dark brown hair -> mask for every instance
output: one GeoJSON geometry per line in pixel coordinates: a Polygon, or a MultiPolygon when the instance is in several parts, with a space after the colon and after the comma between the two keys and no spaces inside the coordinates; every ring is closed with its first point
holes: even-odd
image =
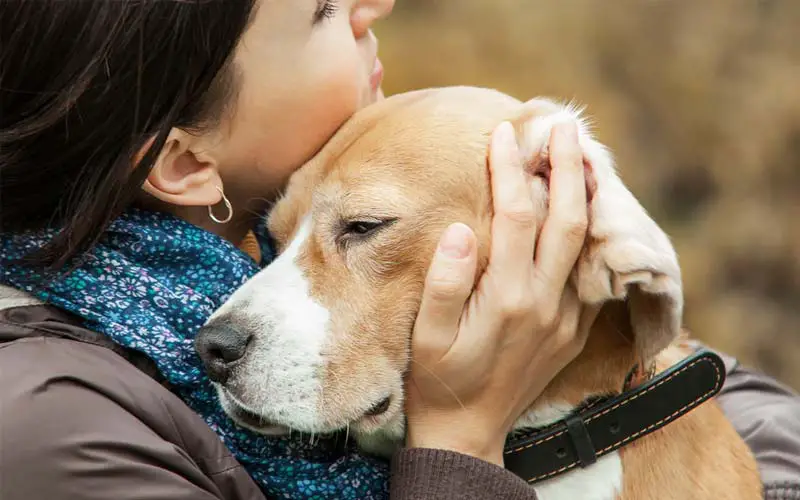
{"type": "Polygon", "coordinates": [[[254,0],[3,0],[0,10],[0,228],[0,233],[59,227],[59,233],[34,261],[57,267],[94,245],[110,222],[133,202],[173,126],[196,131],[215,122],[232,101],[236,86],[231,56],[252,15],[254,0]],[[151,146],[135,167],[132,159],[152,140],[151,146]]]}

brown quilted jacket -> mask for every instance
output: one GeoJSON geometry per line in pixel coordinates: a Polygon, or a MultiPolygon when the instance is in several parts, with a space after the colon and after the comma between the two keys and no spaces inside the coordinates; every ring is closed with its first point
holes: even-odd
{"type": "MultiPolygon", "coordinates": [[[[163,500],[263,500],[264,496],[210,428],[179,399],[158,382],[157,372],[146,362],[132,362],[137,359],[98,334],[81,328],[75,318],[8,288],[0,286],[0,500],[108,500],[158,499],[163,500]]],[[[741,366],[727,357],[728,380],[718,400],[742,437],[751,447],[759,463],[767,500],[800,499],[800,397],[775,381],[741,366]]],[[[535,495],[523,480],[501,468],[464,455],[438,450],[407,449],[397,453],[392,462],[391,499],[535,499],[535,495]]]]}

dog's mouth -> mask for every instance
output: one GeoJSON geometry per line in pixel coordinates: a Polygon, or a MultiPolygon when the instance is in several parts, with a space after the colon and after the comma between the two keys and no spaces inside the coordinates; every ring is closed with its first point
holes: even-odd
{"type": "MultiPolygon", "coordinates": [[[[220,400],[225,411],[232,420],[241,426],[263,435],[272,436],[284,436],[294,432],[311,432],[310,430],[297,428],[275,422],[264,416],[250,409],[226,390],[222,390],[220,394],[220,400]]],[[[321,435],[330,434],[350,428],[369,432],[379,428],[393,417],[397,404],[393,396],[387,396],[372,406],[358,418],[329,429],[316,429],[313,433],[321,435]]]]}
{"type": "Polygon", "coordinates": [[[379,402],[372,406],[365,414],[366,417],[377,417],[385,413],[390,409],[392,401],[392,397],[386,397],[379,402]]]}
{"type": "Polygon", "coordinates": [[[359,428],[366,430],[378,427],[386,421],[390,419],[394,409],[394,402],[392,397],[388,396],[377,402],[365,412],[356,420],[352,424],[359,428]]]}
{"type": "Polygon", "coordinates": [[[223,407],[231,419],[241,426],[267,436],[277,436],[288,435],[291,431],[290,427],[275,423],[267,419],[263,416],[249,409],[237,401],[235,397],[224,391],[221,397],[223,407]]]}
{"type": "Polygon", "coordinates": [[[354,421],[350,423],[349,427],[358,433],[364,433],[369,434],[378,431],[395,420],[402,411],[402,399],[392,395],[381,399],[354,421]]]}

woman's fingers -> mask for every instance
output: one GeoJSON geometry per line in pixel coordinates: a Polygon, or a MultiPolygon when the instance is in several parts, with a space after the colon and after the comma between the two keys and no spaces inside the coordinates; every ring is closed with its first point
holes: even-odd
{"type": "Polygon", "coordinates": [[[536,224],[536,213],[528,180],[524,171],[520,154],[513,127],[509,122],[503,122],[495,129],[492,139],[489,162],[494,210],[491,232],[491,259],[490,266],[495,266],[494,272],[499,271],[504,274],[498,278],[520,281],[520,270],[531,267],[535,248],[536,224]]]}
{"type": "Polygon", "coordinates": [[[504,122],[493,134],[490,161],[494,210],[490,261],[476,292],[472,293],[477,251],[473,233],[461,224],[452,226],[442,241],[470,241],[464,248],[443,243],[430,268],[411,347],[416,361],[410,371],[406,406],[409,426],[408,443],[413,446],[444,445],[502,464],[502,451],[510,426],[539,395],[558,372],[580,352],[597,311],[582,305],[574,289],[565,285],[584,243],[587,224],[586,192],[582,156],[575,127],[555,127],[551,138],[550,157],[552,166],[550,211],[537,248],[537,215],[530,184],[521,163],[512,127],[504,122]],[[450,248],[469,249],[461,252],[441,251],[450,248]]]}
{"type": "Polygon", "coordinates": [[[413,353],[427,362],[437,362],[446,354],[456,338],[465,304],[473,290],[477,261],[476,240],[473,231],[465,224],[457,223],[448,227],[440,241],[427,275],[412,340],[413,353]],[[422,332],[419,336],[415,332],[422,332]]]}
{"type": "Polygon", "coordinates": [[[599,304],[593,304],[591,305],[583,305],[579,326],[576,334],[579,345],[577,346],[579,350],[582,350],[585,344],[591,328],[595,322],[603,306],[599,304]]]}
{"type": "Polygon", "coordinates": [[[538,284],[545,295],[560,297],[568,277],[572,270],[584,244],[588,225],[588,215],[583,158],[583,154],[578,142],[578,131],[575,123],[557,124],[553,129],[549,146],[551,169],[549,212],[539,238],[536,263],[538,284]]]}
{"type": "Polygon", "coordinates": [[[558,318],[558,328],[556,334],[555,350],[563,352],[566,360],[570,361],[582,351],[591,327],[594,323],[600,310],[601,305],[588,305],[580,301],[577,291],[572,287],[565,287],[561,300],[558,318]]]}

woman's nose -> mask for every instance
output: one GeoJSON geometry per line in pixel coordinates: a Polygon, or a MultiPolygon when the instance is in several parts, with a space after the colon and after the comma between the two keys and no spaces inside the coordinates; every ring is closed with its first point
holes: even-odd
{"type": "Polygon", "coordinates": [[[216,324],[212,323],[200,329],[195,339],[195,347],[204,365],[210,379],[215,382],[222,384],[226,382],[229,376],[231,366],[237,361],[244,357],[251,340],[252,334],[236,328],[224,321],[216,324]]]}
{"type": "Polygon", "coordinates": [[[388,16],[391,12],[395,4],[395,0],[359,0],[351,15],[351,23],[354,35],[357,39],[366,36],[374,22],[388,16]]]}

